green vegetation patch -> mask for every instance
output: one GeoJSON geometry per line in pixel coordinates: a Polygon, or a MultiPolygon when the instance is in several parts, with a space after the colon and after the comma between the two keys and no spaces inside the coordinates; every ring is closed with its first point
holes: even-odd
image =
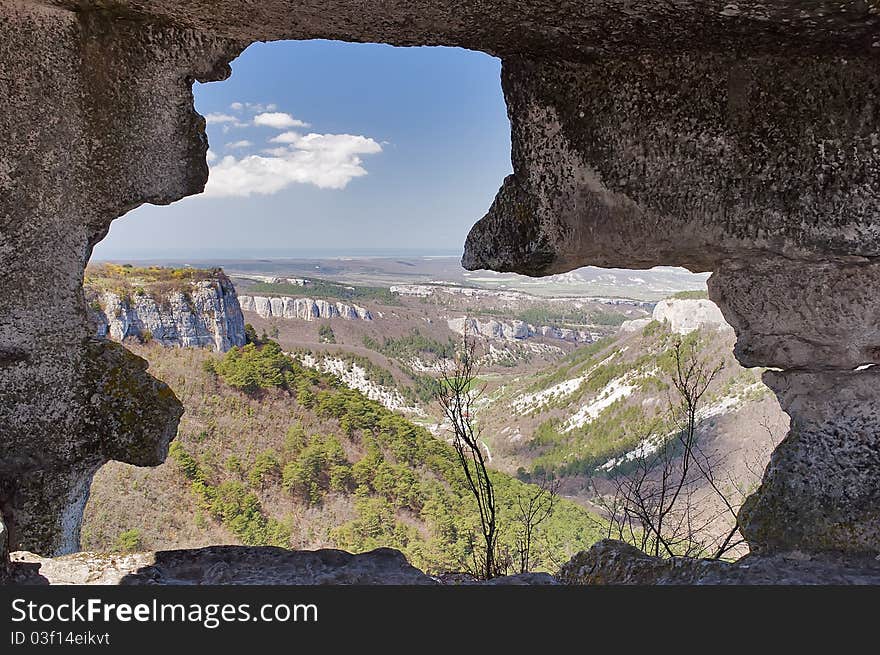
{"type": "MultiPolygon", "coordinates": [[[[172,293],[179,292],[188,296],[193,284],[197,282],[216,279],[222,273],[222,269],[173,268],[156,266],[144,267],[137,267],[127,264],[103,263],[87,266],[84,275],[84,287],[87,292],[96,293],[110,292],[130,301],[132,297],[148,295],[158,300],[164,300],[172,293]]],[[[99,310],[100,306],[96,301],[92,301],[92,307],[99,310]]]]}
{"type": "Polygon", "coordinates": [[[672,295],[671,298],[676,299],[709,299],[708,292],[705,290],[688,290],[678,292],[672,295]]]}
{"type": "MultiPolygon", "coordinates": [[[[355,512],[322,537],[339,547],[356,553],[384,545],[402,550],[414,565],[432,572],[464,569],[471,562],[475,528],[480,520],[453,448],[445,442],[355,390],[342,386],[336,378],[306,368],[282,352],[277,344],[269,340],[261,346],[251,345],[231,350],[207,367],[223,384],[249,393],[288,393],[292,412],[312,419],[292,419],[282,444],[248,456],[216,456],[209,446],[190,441],[191,449],[175,440],[170,454],[196,497],[201,512],[222,524],[244,543],[290,546],[290,524],[271,515],[259,498],[284,494],[313,512],[344,497],[355,512]]],[[[602,536],[602,520],[570,501],[560,500],[555,514],[543,525],[536,541],[536,570],[554,570],[574,552],[586,547],[602,536]]],[[[519,498],[534,493],[534,487],[504,474],[492,472],[499,503],[502,547],[514,552],[516,541],[514,516],[519,498]]],[[[231,397],[216,410],[241,415],[243,410],[231,397]]]]}
{"type": "Polygon", "coordinates": [[[416,327],[411,334],[402,337],[392,338],[386,337],[381,342],[369,336],[364,336],[363,341],[365,347],[393,358],[403,361],[415,357],[421,357],[427,355],[440,359],[446,359],[454,356],[458,344],[451,338],[444,342],[422,335],[416,327]]]}

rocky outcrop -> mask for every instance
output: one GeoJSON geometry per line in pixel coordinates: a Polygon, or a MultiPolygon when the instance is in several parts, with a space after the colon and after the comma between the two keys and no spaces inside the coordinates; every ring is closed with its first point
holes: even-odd
{"type": "Polygon", "coordinates": [[[880,582],[880,561],[869,555],[850,555],[839,553],[811,554],[800,551],[785,551],[765,556],[749,555],[736,562],[683,558],[663,559],[649,556],[624,542],[607,539],[596,543],[592,548],[577,554],[563,566],[557,577],[563,584],[578,585],[799,585],[821,584],[876,585],[880,582]]]}
{"type": "Polygon", "coordinates": [[[235,346],[243,346],[246,341],[243,316],[233,285],[225,275],[218,273],[213,280],[194,281],[186,290],[176,290],[157,296],[148,290],[125,296],[112,292],[90,294],[87,288],[87,298],[92,295],[91,308],[98,336],[123,341],[127,338],[156,341],[166,346],[189,347],[211,347],[217,352],[225,352],[235,346]]]}
{"type": "Polygon", "coordinates": [[[199,549],[167,551],[121,555],[79,553],[58,558],[47,558],[25,552],[13,553],[13,584],[111,584],[134,585],[425,585],[437,584],[431,578],[409,564],[403,554],[396,550],[383,548],[359,554],[330,549],[311,551],[295,551],[272,547],[216,546],[199,549]]]}
{"type": "Polygon", "coordinates": [[[705,329],[726,330],[731,329],[717,305],[708,299],[667,299],[657,303],[652,314],[652,320],[660,322],[668,322],[670,330],[679,334],[686,334],[701,328],[705,329]]]}
{"type": "Polygon", "coordinates": [[[539,336],[546,338],[566,341],[574,343],[592,343],[597,336],[592,333],[581,330],[551,326],[534,326],[519,320],[507,321],[500,321],[493,319],[484,321],[472,318],[462,317],[447,320],[448,326],[453,332],[495,340],[522,340],[539,336]]]}
{"type": "Polygon", "coordinates": [[[673,332],[684,335],[699,329],[722,330],[730,330],[731,326],[726,321],[718,306],[710,300],[704,299],[684,299],[673,298],[658,302],[655,306],[651,317],[626,321],[619,327],[618,332],[624,334],[640,331],[653,321],[668,324],[669,329],[673,332]]]}
{"type": "Polygon", "coordinates": [[[241,295],[239,300],[243,310],[254,312],[264,318],[275,318],[298,319],[309,321],[321,319],[327,319],[340,318],[348,320],[359,320],[372,321],[373,317],[370,311],[357,305],[338,302],[334,303],[326,300],[295,297],[269,297],[241,295]]]}

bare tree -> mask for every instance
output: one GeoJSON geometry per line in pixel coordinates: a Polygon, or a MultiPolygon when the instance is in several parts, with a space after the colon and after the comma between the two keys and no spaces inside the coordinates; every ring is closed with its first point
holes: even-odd
{"type": "Polygon", "coordinates": [[[517,497],[516,516],[517,527],[516,543],[519,572],[524,574],[530,570],[533,541],[539,525],[552,515],[558,498],[559,481],[544,477],[534,491],[530,488],[517,497]]]}
{"type": "Polygon", "coordinates": [[[475,386],[477,374],[476,345],[465,329],[460,348],[451,362],[442,368],[437,399],[452,426],[454,435],[453,444],[470,491],[475,499],[478,509],[483,543],[479,554],[473,549],[475,573],[486,580],[495,577],[499,573],[497,559],[498,529],[495,491],[487,469],[487,465],[481,446],[480,432],[472,417],[473,404],[483,391],[475,386]]]}
{"type": "Polygon", "coordinates": [[[736,518],[739,505],[729,498],[718,473],[720,457],[705,453],[697,441],[701,406],[710,386],[723,368],[723,362],[713,366],[700,359],[696,344],[685,345],[679,338],[673,345],[674,369],[671,382],[676,397],[669,399],[672,434],[645,434],[639,443],[651,444],[651,452],[633,459],[628,472],[612,476],[614,490],[610,497],[596,492],[597,500],[609,520],[608,535],[625,541],[654,556],[687,556],[708,555],[719,559],[743,541],[735,538],[738,531],[736,518]],[[720,537],[713,537],[711,528],[724,514],[733,519],[733,526],[728,533],[720,537]],[[706,488],[721,501],[721,509],[711,508],[701,493],[706,488]]]}

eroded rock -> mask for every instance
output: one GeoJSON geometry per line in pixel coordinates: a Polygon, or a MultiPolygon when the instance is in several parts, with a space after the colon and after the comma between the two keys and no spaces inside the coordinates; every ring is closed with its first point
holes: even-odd
{"type": "Polygon", "coordinates": [[[746,366],[758,365],[784,369],[816,370],[825,369],[852,370],[863,365],[880,363],[880,264],[872,262],[802,261],[777,258],[731,261],[721,264],[710,279],[710,289],[729,321],[737,330],[736,356],[746,366]]]}
{"type": "Polygon", "coordinates": [[[12,557],[14,576],[12,582],[20,584],[111,584],[134,585],[305,585],[346,584],[387,585],[424,585],[437,584],[434,580],[409,564],[403,554],[397,550],[382,548],[360,554],[331,549],[311,551],[295,551],[272,547],[216,546],[201,549],[166,551],[153,553],[113,554],[79,553],[58,558],[46,558],[26,552],[14,553],[12,557]]]}
{"type": "Polygon", "coordinates": [[[577,554],[563,566],[557,577],[563,584],[582,585],[773,585],[840,584],[877,585],[880,581],[880,562],[874,557],[838,553],[810,554],[799,551],[782,552],[766,556],[750,555],[736,562],[687,558],[662,559],[650,556],[623,542],[607,539],[596,543],[592,548],[577,554]]]}
{"type": "Polygon", "coordinates": [[[641,268],[670,264],[706,271],[729,259],[758,260],[770,254],[807,259],[880,255],[880,227],[875,220],[880,164],[877,125],[880,85],[875,58],[753,56],[745,59],[705,51],[678,56],[646,56],[581,63],[521,57],[504,59],[502,82],[511,122],[513,175],[506,179],[487,215],[474,226],[465,244],[464,266],[539,275],[563,272],[584,265],[641,268]]]}
{"type": "Polygon", "coordinates": [[[201,280],[186,284],[183,290],[173,290],[161,295],[155,290],[138,289],[138,293],[123,295],[110,291],[91,293],[90,314],[96,326],[96,335],[122,341],[128,338],[135,338],[143,341],[154,340],[165,346],[180,347],[209,347],[218,352],[225,352],[235,346],[243,346],[246,342],[244,319],[235,290],[231,282],[222,272],[217,272],[212,280],[201,280]]]}

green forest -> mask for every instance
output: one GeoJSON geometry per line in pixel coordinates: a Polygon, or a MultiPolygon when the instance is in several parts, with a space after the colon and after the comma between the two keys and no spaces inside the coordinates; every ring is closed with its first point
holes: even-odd
{"type": "MultiPolygon", "coordinates": [[[[233,443],[226,448],[206,447],[212,440],[209,434],[181,434],[171,447],[171,457],[199,508],[198,520],[218,522],[244,544],[291,547],[292,517],[278,514],[269,499],[280,497],[316,512],[343,499],[353,508],[353,516],[329,528],[325,537],[337,547],[357,553],[382,546],[400,548],[414,565],[433,573],[469,570],[479,517],[452,447],[420,427],[340,383],[335,377],[310,369],[283,353],[278,343],[267,341],[230,350],[225,356],[202,356],[202,373],[216,384],[222,400],[210,403],[219,411],[234,415],[239,432],[258,430],[260,402],[283,400],[289,408],[289,423],[269,448],[250,448],[240,453],[233,443]]],[[[541,525],[534,545],[533,570],[554,571],[574,553],[585,548],[602,536],[601,520],[573,502],[559,500],[552,516],[541,525]]],[[[517,498],[534,493],[535,487],[499,472],[491,473],[499,501],[500,552],[513,558],[518,526],[515,511],[517,498]]]]}

